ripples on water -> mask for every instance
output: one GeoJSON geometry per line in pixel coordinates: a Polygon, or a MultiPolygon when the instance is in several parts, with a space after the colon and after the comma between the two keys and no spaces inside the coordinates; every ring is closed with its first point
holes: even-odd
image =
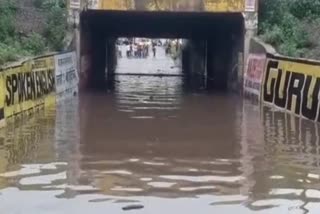
{"type": "Polygon", "coordinates": [[[136,208],[135,213],[240,213],[318,213],[320,209],[319,128],[317,124],[265,107],[261,108],[231,95],[189,94],[182,93],[182,81],[180,77],[151,77],[117,76],[115,92],[111,94],[86,94],[77,99],[64,102],[55,109],[49,109],[26,121],[22,120],[0,131],[0,213],[116,213],[129,212],[122,209],[136,208]]]}

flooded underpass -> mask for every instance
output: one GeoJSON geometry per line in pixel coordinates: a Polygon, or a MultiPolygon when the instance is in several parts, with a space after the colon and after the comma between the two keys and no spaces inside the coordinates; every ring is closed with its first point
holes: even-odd
{"type": "Polygon", "coordinates": [[[177,63],[164,54],[163,50],[159,48],[157,58],[136,59],[120,58],[114,82],[114,91],[82,94],[77,98],[58,104],[56,108],[48,109],[25,121],[23,118],[0,131],[0,213],[126,213],[241,213],[316,213],[320,209],[319,132],[318,124],[266,107],[257,106],[236,95],[225,93],[187,93],[184,89],[184,79],[177,63]],[[155,74],[157,75],[129,75],[131,73],[155,74]]]}

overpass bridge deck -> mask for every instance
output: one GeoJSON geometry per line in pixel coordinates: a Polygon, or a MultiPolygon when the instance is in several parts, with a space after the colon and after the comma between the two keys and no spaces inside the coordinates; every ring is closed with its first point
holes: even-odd
{"type": "Polygon", "coordinates": [[[209,12],[213,13],[220,12],[226,12],[230,13],[235,12],[253,12],[257,11],[257,0],[178,0],[174,1],[170,0],[82,0],[82,6],[86,9],[99,10],[112,10],[133,11],[131,10],[140,11],[154,11],[152,12],[160,11],[191,12],[209,12]]]}

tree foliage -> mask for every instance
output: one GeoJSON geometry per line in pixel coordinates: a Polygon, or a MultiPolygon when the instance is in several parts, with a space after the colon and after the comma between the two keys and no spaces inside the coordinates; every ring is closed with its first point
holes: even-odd
{"type": "Polygon", "coordinates": [[[14,17],[13,15],[15,11],[15,8],[11,1],[7,0],[0,4],[0,41],[3,41],[7,38],[11,36],[13,36],[15,30],[14,27],[13,19],[14,17]]]}
{"type": "MultiPolygon", "coordinates": [[[[61,51],[64,47],[64,40],[67,30],[67,16],[66,0],[33,0],[33,7],[44,13],[45,23],[44,31],[39,33],[20,34],[18,29],[15,26],[15,18],[18,14],[18,9],[16,4],[16,0],[2,0],[0,3],[0,65],[9,61],[12,61],[24,57],[42,54],[47,51],[61,51]]],[[[24,20],[27,22],[31,20],[24,20]]]]}
{"type": "Polygon", "coordinates": [[[64,45],[64,39],[66,35],[67,29],[67,15],[65,10],[59,6],[58,7],[54,6],[49,11],[48,9],[46,26],[44,31],[44,35],[47,39],[48,46],[53,50],[57,51],[61,51],[63,49],[64,45]]]}
{"type": "Polygon", "coordinates": [[[320,0],[266,0],[260,1],[259,22],[259,33],[264,40],[274,46],[280,53],[291,56],[299,57],[320,58],[320,42],[314,38],[314,35],[319,35],[320,31],[320,0]]]}

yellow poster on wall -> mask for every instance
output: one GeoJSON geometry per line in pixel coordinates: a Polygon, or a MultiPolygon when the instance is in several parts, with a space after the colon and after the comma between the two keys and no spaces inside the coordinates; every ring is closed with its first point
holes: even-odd
{"type": "Polygon", "coordinates": [[[267,61],[264,77],[263,86],[263,101],[268,104],[270,104],[278,108],[283,109],[302,117],[320,122],[320,104],[319,94],[320,88],[320,67],[318,62],[300,61],[294,59],[278,58],[269,58],[267,61]]]}
{"type": "Polygon", "coordinates": [[[3,73],[5,93],[4,98],[4,113],[6,118],[13,117],[19,115],[23,112],[32,113],[35,109],[44,107],[46,105],[50,105],[55,102],[55,83],[54,64],[53,57],[50,56],[28,61],[17,67],[13,67],[6,70],[3,73]]]}

